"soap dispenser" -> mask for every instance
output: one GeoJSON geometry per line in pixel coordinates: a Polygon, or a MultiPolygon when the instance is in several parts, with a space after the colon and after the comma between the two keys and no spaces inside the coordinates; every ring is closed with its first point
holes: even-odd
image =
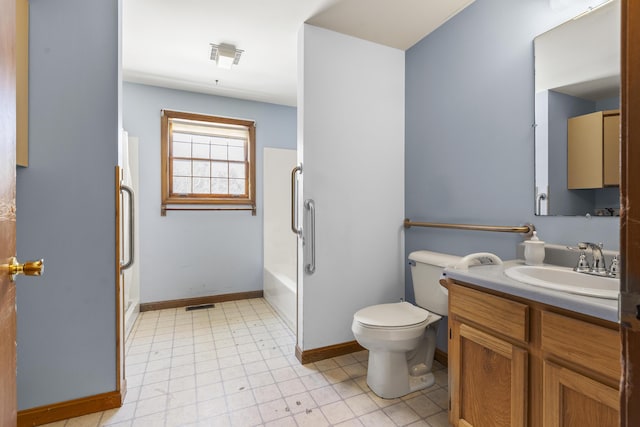
{"type": "Polygon", "coordinates": [[[524,251],[525,263],[527,265],[538,265],[542,264],[545,257],[544,241],[539,240],[538,236],[536,231],[533,231],[533,236],[528,240],[524,242],[525,247],[524,251]]]}

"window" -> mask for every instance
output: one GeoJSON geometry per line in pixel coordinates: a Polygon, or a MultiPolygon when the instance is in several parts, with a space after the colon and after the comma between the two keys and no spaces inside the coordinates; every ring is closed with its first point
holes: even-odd
{"type": "Polygon", "coordinates": [[[161,121],[162,159],[162,204],[213,204],[250,205],[255,210],[255,123],[251,121],[189,113],[163,110],[161,121]]]}

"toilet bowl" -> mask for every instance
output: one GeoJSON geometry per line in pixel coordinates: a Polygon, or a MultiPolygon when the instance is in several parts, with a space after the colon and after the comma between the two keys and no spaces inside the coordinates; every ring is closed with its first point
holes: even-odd
{"type": "Polygon", "coordinates": [[[435,377],[431,371],[436,344],[436,334],[439,321],[447,314],[447,292],[438,282],[443,268],[455,264],[461,257],[427,251],[418,251],[410,254],[412,277],[417,305],[406,302],[381,304],[365,307],[354,314],[352,326],[352,331],[358,343],[369,351],[369,357],[367,373],[367,383],[372,391],[382,398],[396,398],[434,385],[435,377]]]}

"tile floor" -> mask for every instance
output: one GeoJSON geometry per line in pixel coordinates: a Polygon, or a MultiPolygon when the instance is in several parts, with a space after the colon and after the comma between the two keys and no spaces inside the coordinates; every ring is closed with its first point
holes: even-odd
{"type": "Polygon", "coordinates": [[[128,389],[124,404],[121,408],[53,423],[49,427],[110,427],[237,426],[419,426],[448,427],[446,407],[448,402],[447,370],[435,361],[436,384],[430,388],[398,399],[386,400],[378,397],[370,391],[366,383],[367,351],[356,353],[301,366],[294,355],[295,337],[264,299],[250,299],[216,304],[215,308],[191,311],[173,309],[141,313],[126,343],[126,370],[128,389]]]}

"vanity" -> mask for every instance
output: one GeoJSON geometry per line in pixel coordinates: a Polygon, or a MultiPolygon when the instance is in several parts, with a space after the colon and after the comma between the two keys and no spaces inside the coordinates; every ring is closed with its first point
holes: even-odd
{"type": "Polygon", "coordinates": [[[505,269],[523,264],[523,261],[508,261],[503,265],[471,267],[467,270],[447,269],[441,282],[449,290],[449,357],[450,423],[455,426],[530,426],[535,427],[574,426],[617,427],[619,418],[620,345],[617,300],[598,298],[531,286],[514,280],[504,274],[505,269]]]}

